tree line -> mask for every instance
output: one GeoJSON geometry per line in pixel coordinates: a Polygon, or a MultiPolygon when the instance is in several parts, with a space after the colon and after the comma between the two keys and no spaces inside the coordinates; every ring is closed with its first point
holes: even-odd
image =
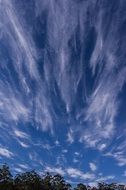
{"type": "Polygon", "coordinates": [[[7,164],[5,164],[0,167],[0,190],[126,190],[126,189],[125,185],[123,185],[115,183],[108,184],[103,182],[104,183],[98,183],[97,187],[91,187],[87,185],[85,185],[81,183],[77,184],[76,187],[72,188],[71,184],[65,181],[63,177],[59,174],[51,175],[51,174],[47,172],[45,175],[41,176],[36,172],[34,170],[18,174],[14,177],[13,177],[7,164]]]}

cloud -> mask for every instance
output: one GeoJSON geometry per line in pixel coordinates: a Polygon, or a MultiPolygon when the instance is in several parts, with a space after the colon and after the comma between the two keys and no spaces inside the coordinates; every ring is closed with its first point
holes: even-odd
{"type": "Polygon", "coordinates": [[[28,170],[30,168],[25,164],[18,164],[19,167],[23,169],[28,170]]]}
{"type": "Polygon", "coordinates": [[[79,156],[81,154],[78,152],[73,153],[77,156],[79,156]]]}
{"type": "Polygon", "coordinates": [[[66,165],[67,163],[67,159],[66,154],[60,154],[62,155],[58,155],[56,159],[56,165],[61,166],[62,165],[66,165]]]}
{"type": "Polygon", "coordinates": [[[15,170],[14,171],[17,173],[18,172],[19,173],[23,173],[25,171],[22,169],[17,167],[13,169],[15,170]]]}
{"type": "Polygon", "coordinates": [[[80,161],[78,159],[74,158],[73,161],[73,163],[78,163],[80,161]]]}
{"type": "Polygon", "coordinates": [[[29,146],[29,145],[19,140],[16,141],[24,148],[28,148],[29,146]]]}
{"type": "Polygon", "coordinates": [[[59,168],[55,167],[46,166],[45,169],[45,171],[53,173],[58,173],[62,175],[62,176],[66,176],[67,175],[72,178],[79,178],[85,180],[89,180],[90,179],[91,180],[95,178],[94,174],[88,173],[84,173],[81,171],[75,168],[72,168],[64,169],[60,167],[59,168]]]}
{"type": "Polygon", "coordinates": [[[63,149],[62,151],[63,153],[67,153],[69,151],[67,149],[63,149]]]}
{"type": "Polygon", "coordinates": [[[100,182],[101,180],[101,182],[106,181],[112,179],[116,178],[115,177],[114,175],[109,175],[111,176],[106,176],[98,178],[96,181],[96,182],[100,182]]]}
{"type": "Polygon", "coordinates": [[[43,149],[45,149],[49,151],[50,150],[53,148],[51,145],[46,143],[47,144],[42,144],[43,149]]]}
{"type": "Polygon", "coordinates": [[[108,150],[106,150],[106,152],[102,155],[105,156],[110,157],[116,160],[117,164],[117,165],[121,167],[126,165],[126,157],[125,159],[126,152],[125,145],[126,147],[125,134],[125,130],[123,131],[121,131],[121,135],[118,134],[117,138],[114,139],[113,142],[114,140],[114,144],[113,146],[108,148],[108,150]]]}
{"type": "Polygon", "coordinates": [[[89,163],[89,168],[90,166],[91,171],[96,171],[97,170],[97,166],[93,163],[89,163]]]}
{"type": "MultiPolygon", "coordinates": [[[[34,27],[30,29],[24,14],[20,13],[19,5],[14,3],[14,1],[4,0],[6,1],[1,1],[1,17],[0,21],[1,25],[1,38],[7,49],[12,63],[11,68],[17,77],[17,81],[21,87],[19,88],[15,81],[15,79],[10,70],[9,66],[1,55],[2,65],[5,65],[3,70],[9,73],[9,79],[7,76],[5,81],[0,80],[1,93],[0,96],[0,110],[2,118],[7,119],[5,115],[9,115],[8,121],[14,121],[18,123],[21,119],[25,122],[31,122],[37,129],[41,129],[44,131],[51,130],[52,133],[55,132],[55,121],[61,121],[61,119],[58,112],[63,113],[65,111],[66,115],[62,122],[68,123],[70,127],[74,124],[76,117],[77,123],[81,129],[80,139],[85,142],[88,146],[95,147],[102,151],[99,144],[105,144],[105,140],[113,137],[115,126],[115,119],[119,106],[118,99],[118,95],[125,82],[126,69],[124,65],[122,66],[120,62],[118,64],[118,57],[115,52],[118,47],[114,45],[116,33],[116,26],[111,25],[107,33],[111,36],[105,39],[103,34],[102,25],[104,21],[101,8],[97,14],[99,18],[92,22],[93,13],[87,16],[86,11],[88,9],[93,11],[96,0],[93,5],[89,2],[81,2],[86,6],[81,6],[74,1],[67,1],[51,2],[48,0],[39,1],[35,2],[35,6],[33,10],[33,26],[39,17],[40,18],[47,23],[44,37],[48,37],[48,49],[46,45],[44,50],[37,48],[35,39],[33,37],[34,27]],[[88,61],[81,59],[87,54],[86,51],[87,42],[85,37],[88,33],[92,35],[97,36],[88,61]],[[93,86],[90,90],[90,94],[88,91],[89,85],[87,79],[87,70],[82,68],[87,68],[91,71],[89,73],[91,79],[94,75],[93,86]],[[72,50],[75,55],[75,62],[72,61],[72,50]],[[91,20],[90,25],[86,27],[87,20],[91,20]],[[79,46],[83,46],[85,44],[83,51],[79,50],[79,46]],[[80,94],[79,87],[82,83],[82,93],[80,94]],[[42,16],[46,9],[48,13],[46,16],[42,16]],[[38,61],[43,63],[39,69],[38,61]],[[60,103],[64,105],[64,109],[60,107],[60,103]],[[55,107],[59,107],[59,111],[57,112],[55,107]],[[79,36],[77,40],[77,34],[79,31],[79,36]],[[74,108],[75,110],[74,115],[72,115],[74,108]],[[35,85],[31,88],[31,83],[35,85]],[[115,71],[118,66],[118,72],[115,71]],[[85,128],[85,123],[88,128],[85,128]]],[[[68,131],[68,142],[73,143],[73,137],[76,130],[74,132],[68,131]]],[[[124,50],[122,50],[122,56],[124,56],[124,50]]],[[[39,31],[41,33],[43,29],[39,31]]]]}
{"type": "Polygon", "coordinates": [[[115,152],[111,153],[111,152],[104,155],[112,157],[117,161],[118,165],[119,166],[125,166],[126,165],[126,161],[125,154],[122,152],[115,152]]]}
{"type": "Polygon", "coordinates": [[[29,134],[28,134],[23,131],[20,130],[16,128],[14,130],[13,128],[14,138],[18,143],[19,143],[21,147],[26,148],[28,148],[30,146],[29,143],[30,141],[31,143],[31,138],[29,134]]]}
{"type": "Polygon", "coordinates": [[[125,170],[123,176],[125,176],[126,178],[126,172],[125,170]]]}
{"type": "MultiPolygon", "coordinates": [[[[18,64],[21,64],[22,59],[21,56],[22,50],[21,52],[21,48],[25,54],[26,61],[28,61],[28,64],[26,65],[27,69],[32,77],[38,78],[39,76],[39,75],[36,68],[35,63],[36,51],[34,47],[34,44],[30,38],[30,36],[27,32],[23,26],[23,20],[20,20],[22,19],[18,17],[17,10],[15,9],[15,5],[11,2],[7,0],[5,0],[3,4],[2,3],[3,7],[1,8],[6,8],[5,11],[6,16],[9,22],[8,23],[8,28],[13,31],[14,36],[18,38],[17,39],[16,44],[15,44],[14,39],[12,36],[11,32],[9,33],[9,37],[12,43],[11,46],[12,44],[13,51],[17,51],[14,53],[18,52],[16,53],[18,54],[13,57],[17,56],[16,58],[18,62],[18,64]],[[17,44],[17,46],[14,46],[16,45],[17,44]],[[18,59],[20,58],[21,60],[18,59]],[[26,39],[27,37],[27,41],[26,39]],[[19,54],[19,58],[18,56],[19,54]]],[[[6,32],[8,32],[7,30],[6,32]]],[[[20,66],[21,68],[21,65],[20,66]]]]}
{"type": "Polygon", "coordinates": [[[106,148],[106,144],[104,142],[103,144],[99,144],[98,147],[99,150],[101,151],[105,149],[106,148]]]}
{"type": "MultiPolygon", "coordinates": [[[[111,24],[104,21],[104,15],[108,15],[112,8],[103,10],[101,1],[97,14],[95,10],[96,1],[88,1],[78,4],[77,1],[60,1],[41,0],[35,1],[35,5],[32,11],[32,26],[28,24],[29,21],[24,14],[28,11],[23,6],[24,10],[20,9],[21,2],[16,4],[16,1],[8,0],[0,0],[0,39],[2,43],[0,45],[0,67],[1,71],[0,76],[0,124],[2,127],[1,134],[7,132],[2,139],[11,134],[8,129],[12,130],[14,135],[12,138],[16,138],[17,142],[24,148],[30,147],[28,142],[31,136],[23,131],[18,130],[18,125],[23,126],[30,125],[45,132],[50,131],[58,140],[64,130],[67,139],[63,139],[65,143],[73,145],[77,139],[87,147],[95,148],[102,152],[106,151],[114,137],[119,135],[116,132],[118,126],[116,118],[119,110],[121,114],[120,105],[121,100],[119,96],[126,81],[125,50],[125,40],[119,35],[118,30],[124,24],[117,12],[114,13],[111,24]],[[37,23],[40,18],[40,29],[39,33],[41,37],[37,36],[36,30],[39,28],[37,23]],[[43,43],[43,47],[37,47],[37,42],[43,43]],[[116,23],[119,18],[120,22],[116,23]],[[56,132],[60,129],[60,133],[56,132]],[[103,28],[108,30],[103,31],[103,28]]],[[[125,147],[125,141],[121,142],[120,147],[112,153],[111,151],[111,156],[117,161],[119,166],[126,166],[125,151],[121,152],[125,147]]],[[[75,168],[70,168],[66,172],[73,177],[77,175],[79,178],[88,179],[89,176],[93,178],[92,174],[83,172],[75,168]]],[[[63,163],[67,163],[65,155],[61,155],[57,157],[57,164],[63,163]]],[[[57,140],[54,147],[49,144],[40,145],[44,149],[49,150],[60,144],[57,140]]],[[[37,162],[39,155],[33,152],[29,154],[29,158],[37,162]]],[[[1,154],[12,157],[12,154],[6,151],[2,151],[1,154]]],[[[95,171],[94,163],[90,163],[90,170],[95,171]]],[[[72,159],[74,163],[78,162],[76,157],[72,159]]],[[[69,151],[64,149],[61,153],[66,153],[69,151]]],[[[31,139],[30,143],[33,144],[31,139]]]]}
{"type": "Polygon", "coordinates": [[[2,71],[7,73],[4,82],[1,77],[0,82],[0,86],[1,90],[0,97],[0,111],[2,119],[9,122],[13,122],[13,121],[17,123],[22,120],[24,122],[35,122],[34,124],[39,128],[43,129],[45,131],[51,128],[52,124],[52,118],[49,107],[50,107],[47,95],[47,88],[44,81],[40,77],[37,65],[37,61],[39,56],[37,52],[31,32],[28,27],[28,25],[24,22],[27,20],[20,15],[19,16],[18,5],[11,1],[7,0],[1,2],[1,15],[0,24],[2,32],[1,40],[5,47],[8,54],[7,60],[4,59],[4,55],[0,54],[1,60],[1,65],[5,65],[4,66],[2,71]],[[34,91],[31,87],[31,81],[37,85],[37,92],[34,98],[34,91]],[[10,68],[10,63],[11,65],[11,71],[10,68]],[[8,117],[5,116],[8,115],[8,117]]]}
{"type": "Polygon", "coordinates": [[[60,167],[58,168],[54,167],[54,168],[47,166],[45,169],[45,171],[53,173],[57,173],[63,176],[65,175],[65,171],[60,167]]]}
{"type": "Polygon", "coordinates": [[[67,134],[67,141],[71,144],[74,142],[73,131],[71,128],[67,134]]]}
{"type": "Polygon", "coordinates": [[[16,130],[15,128],[14,133],[16,136],[17,137],[21,139],[29,139],[30,137],[28,134],[17,129],[16,130]]]}
{"type": "Polygon", "coordinates": [[[55,143],[56,146],[60,146],[60,144],[58,140],[56,140],[55,143]]]}
{"type": "Polygon", "coordinates": [[[27,121],[29,117],[29,112],[28,108],[25,107],[21,101],[21,100],[15,98],[15,96],[13,92],[12,91],[11,87],[9,85],[8,89],[6,89],[6,85],[2,82],[1,84],[0,82],[1,90],[4,91],[0,93],[0,108],[1,118],[3,118],[3,121],[8,121],[13,122],[11,121],[18,122],[20,120],[24,119],[24,121],[27,121]]]}
{"type": "Polygon", "coordinates": [[[119,73],[118,75],[108,76],[108,73],[103,73],[103,77],[101,78],[100,79],[99,83],[89,99],[88,107],[87,107],[84,121],[87,125],[89,127],[83,131],[81,136],[80,141],[84,141],[87,145],[87,146],[99,148],[97,149],[102,150],[108,145],[104,143],[108,142],[110,142],[105,140],[107,139],[111,139],[113,136],[115,132],[115,118],[118,112],[119,103],[117,98],[120,91],[125,81],[125,79],[121,76],[125,76],[126,68],[123,68],[119,73]],[[106,78],[107,76],[108,78],[106,82],[106,78]]]}
{"type": "Polygon", "coordinates": [[[70,177],[75,178],[79,178],[85,180],[90,179],[90,180],[95,178],[94,174],[88,173],[84,173],[81,171],[75,168],[69,168],[67,169],[66,170],[67,173],[70,177]]]}
{"type": "Polygon", "coordinates": [[[7,158],[11,158],[15,155],[13,153],[6,148],[0,147],[0,156],[2,156],[7,158]]]}

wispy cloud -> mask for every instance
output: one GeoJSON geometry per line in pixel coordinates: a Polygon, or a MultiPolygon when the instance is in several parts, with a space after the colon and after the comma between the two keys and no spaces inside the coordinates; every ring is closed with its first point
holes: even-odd
{"type": "Polygon", "coordinates": [[[101,180],[101,182],[106,181],[112,179],[116,178],[115,177],[114,175],[109,175],[111,176],[106,176],[98,178],[96,181],[96,182],[100,182],[101,180]]]}
{"type": "Polygon", "coordinates": [[[53,173],[57,173],[62,175],[63,177],[65,175],[65,171],[60,167],[58,168],[54,167],[54,168],[47,166],[45,169],[45,171],[53,173]]]}
{"type": "Polygon", "coordinates": [[[79,160],[76,158],[74,158],[73,161],[73,163],[79,163],[79,160]]]}
{"type": "Polygon", "coordinates": [[[2,147],[0,147],[0,156],[2,156],[8,158],[12,158],[14,155],[11,151],[6,148],[2,147]]]}
{"type": "MultiPolygon", "coordinates": [[[[126,157],[125,159],[126,152],[126,148],[125,150],[126,145],[125,134],[125,128],[124,131],[121,131],[121,136],[119,133],[118,136],[112,141],[114,141],[114,145],[110,147],[108,147],[108,151],[107,149],[103,155],[104,156],[110,157],[114,159],[116,159],[114,160],[118,163],[116,164],[121,167],[126,165],[126,157]]],[[[113,145],[113,142],[112,143],[113,145]]]]}
{"type": "Polygon", "coordinates": [[[123,176],[125,176],[126,178],[126,172],[125,170],[123,176]]]}
{"type": "Polygon", "coordinates": [[[17,137],[23,139],[30,139],[30,136],[28,134],[17,129],[16,130],[15,128],[14,133],[16,136],[17,137]]]}
{"type": "Polygon", "coordinates": [[[20,147],[27,148],[29,147],[29,145],[19,140],[16,141],[22,146],[20,147]]]}
{"type": "Polygon", "coordinates": [[[94,174],[88,173],[84,173],[81,171],[75,168],[69,168],[66,170],[69,176],[73,178],[79,178],[84,180],[87,179],[85,180],[89,179],[90,179],[90,180],[95,178],[94,174]]]}
{"type": "Polygon", "coordinates": [[[69,151],[67,149],[63,149],[62,152],[63,153],[67,153],[69,151]]]}
{"type": "Polygon", "coordinates": [[[30,168],[25,164],[18,164],[19,167],[23,169],[28,170],[30,168]]]}
{"type": "Polygon", "coordinates": [[[19,167],[15,167],[17,168],[14,168],[14,170],[17,174],[17,171],[19,173],[23,173],[25,171],[21,168],[19,167]]]}
{"type": "MultiPolygon", "coordinates": [[[[8,24],[9,29],[13,31],[14,34],[17,39],[16,43],[10,31],[9,36],[9,37],[12,43],[13,52],[14,50],[16,54],[17,52],[16,58],[18,62],[19,65],[15,65],[19,68],[23,67],[20,65],[22,61],[21,54],[25,53],[25,56],[28,62],[28,63],[26,66],[27,69],[31,76],[37,78],[39,77],[39,75],[37,71],[37,69],[35,65],[36,51],[34,47],[34,43],[31,41],[30,37],[23,27],[22,24],[24,24],[22,19],[21,21],[20,19],[17,15],[17,13],[13,3],[7,0],[3,1],[2,2],[2,8],[5,8],[5,13],[7,17],[9,22],[8,24]],[[27,36],[27,41],[26,39],[27,36]],[[17,50],[16,48],[17,46],[17,50]]],[[[7,32],[9,31],[4,31],[7,32]]]]}
{"type": "Polygon", "coordinates": [[[67,141],[72,144],[74,142],[73,131],[74,130],[70,129],[67,134],[67,141]]]}
{"type": "Polygon", "coordinates": [[[67,175],[72,178],[77,178],[85,180],[89,180],[90,179],[91,180],[95,178],[95,175],[90,173],[85,173],[76,168],[72,168],[64,169],[60,167],[59,168],[55,167],[46,166],[45,168],[45,172],[46,171],[53,173],[58,173],[62,175],[62,176],[66,176],[67,175]]]}
{"type": "MultiPolygon", "coordinates": [[[[110,24],[104,16],[111,14],[111,7],[108,9],[104,8],[103,2],[93,1],[82,1],[79,4],[78,1],[66,0],[53,1],[47,0],[40,0],[34,1],[35,5],[32,9],[32,18],[27,19],[25,14],[27,11],[24,6],[23,12],[20,8],[22,1],[20,1],[20,5],[12,0],[1,0],[0,3],[0,61],[0,116],[1,140],[6,139],[8,136],[20,144],[27,152],[31,145],[37,146],[46,152],[63,145],[62,143],[67,143],[63,146],[61,155],[57,155],[56,162],[57,165],[63,164],[67,162],[67,152],[71,155],[71,150],[67,149],[68,144],[72,147],[76,141],[80,141],[82,146],[99,150],[101,154],[107,152],[105,156],[111,156],[116,160],[119,166],[126,165],[125,153],[126,141],[124,140],[113,142],[118,144],[117,148],[109,152],[109,147],[113,138],[118,136],[118,119],[115,118],[120,110],[120,93],[126,81],[125,50],[125,35],[120,35],[119,31],[122,27],[124,21],[120,15],[122,11],[113,11],[112,20],[110,24]],[[31,126],[38,130],[40,129],[44,132],[52,132],[50,138],[55,138],[60,141],[54,141],[54,146],[49,143],[38,143],[32,142],[32,136],[19,128],[22,126],[31,126]],[[40,18],[40,29],[37,25],[40,18]],[[28,24],[32,19],[32,26],[28,24]],[[61,137],[63,132],[65,138],[61,137]],[[96,5],[98,8],[96,12],[96,5]],[[40,46],[36,43],[40,43],[40,46]]],[[[65,173],[74,178],[77,177],[81,179],[94,179],[94,175],[90,173],[85,173],[75,168],[69,168],[66,171],[59,167],[54,172],[65,173]]],[[[30,160],[36,163],[41,160],[35,148],[32,153],[28,153],[30,160]]],[[[14,156],[10,150],[2,147],[0,150],[0,155],[9,158],[14,156]]],[[[80,154],[76,151],[72,159],[74,163],[78,163],[80,154]]],[[[88,163],[92,173],[98,169],[95,163],[88,163]]],[[[51,171],[55,168],[47,168],[51,171]]]]}
{"type": "Polygon", "coordinates": [[[125,154],[123,151],[119,152],[118,150],[118,152],[116,151],[114,152],[113,150],[112,152],[108,152],[104,155],[106,156],[114,158],[117,162],[118,164],[118,166],[122,166],[126,165],[126,161],[125,154]]]}
{"type": "MultiPolygon", "coordinates": [[[[86,13],[87,8],[94,10],[94,5],[89,2],[81,2],[86,4],[80,7],[77,2],[71,1],[66,1],[57,3],[46,1],[37,1],[35,4],[35,19],[37,19],[45,9],[49,10],[47,18],[46,34],[48,38],[49,48],[41,51],[37,48],[33,38],[32,33],[28,27],[24,17],[18,14],[18,6],[12,1],[6,0],[1,2],[1,17],[0,21],[3,32],[1,38],[8,47],[10,57],[12,60],[12,69],[19,77],[17,82],[21,85],[20,89],[16,83],[15,79],[10,70],[8,65],[3,63],[5,71],[9,73],[9,78],[6,78],[6,82],[0,79],[1,94],[0,95],[0,110],[1,116],[6,120],[6,115],[10,115],[8,119],[17,122],[21,119],[25,122],[29,121],[33,123],[37,129],[40,128],[45,131],[49,130],[53,133],[55,131],[54,122],[61,119],[54,106],[58,107],[61,113],[66,112],[66,116],[63,122],[69,123],[70,127],[74,124],[76,117],[78,127],[81,128],[81,135],[80,139],[90,146],[94,146],[100,150],[104,149],[98,144],[105,144],[104,140],[112,138],[115,127],[115,119],[119,107],[118,96],[125,81],[126,68],[118,60],[114,43],[113,44],[117,32],[113,24],[109,29],[109,38],[103,38],[102,24],[104,23],[102,9],[98,11],[99,18],[92,22],[92,16],[88,17],[86,13]],[[86,44],[86,41],[84,37],[90,30],[85,31],[85,25],[87,20],[91,20],[89,27],[91,29],[93,24],[94,33],[97,37],[93,50],[88,61],[82,59],[85,47],[79,54],[76,36],[77,29],[79,26],[80,45],[86,44]],[[89,94],[87,89],[88,89],[90,81],[86,81],[87,74],[85,69],[85,65],[90,70],[89,74],[91,78],[95,75],[94,81],[89,94]],[[76,63],[71,64],[71,54],[73,48],[75,55],[80,55],[76,63]],[[41,70],[45,73],[40,73],[38,62],[40,58],[43,63],[41,70]],[[55,59],[49,58],[48,50],[54,52],[55,59]],[[83,86],[81,96],[80,97],[79,86],[82,82],[83,86]],[[82,101],[80,107],[77,103],[79,99],[82,101]],[[60,103],[64,104],[65,108],[60,107],[60,103]],[[54,101],[53,99],[51,93],[54,93],[54,101]],[[72,117],[73,109],[75,109],[74,115],[72,117]],[[34,83],[33,88],[31,88],[31,83],[34,83]],[[26,106],[24,102],[24,98],[27,102],[26,106]],[[115,71],[118,66],[118,72],[115,71]],[[88,128],[85,129],[85,123],[88,128]],[[58,98],[60,102],[57,103],[58,98]]],[[[73,133],[69,131],[67,136],[70,143],[73,143],[73,137],[76,130],[73,133]]],[[[122,56],[124,56],[124,51],[122,51],[122,56]]],[[[3,58],[1,62],[5,62],[3,58]]]]}
{"type": "Polygon", "coordinates": [[[97,169],[97,168],[96,164],[95,164],[91,162],[90,164],[89,162],[89,166],[92,171],[96,171],[97,169]]]}
{"type": "Polygon", "coordinates": [[[41,128],[41,129],[45,130],[49,129],[52,124],[52,119],[47,98],[46,93],[47,90],[45,86],[45,83],[41,80],[37,66],[37,59],[39,56],[36,49],[34,41],[33,41],[31,33],[28,28],[24,28],[26,27],[24,18],[18,15],[18,8],[16,4],[11,1],[6,0],[1,2],[1,8],[0,6],[1,13],[1,17],[0,21],[1,27],[2,32],[1,39],[7,48],[7,53],[9,50],[8,61],[8,65],[6,60],[1,57],[1,61],[4,66],[3,70],[9,74],[3,82],[0,78],[0,86],[1,90],[0,97],[0,112],[2,119],[10,122],[14,120],[17,124],[19,120],[23,120],[25,122],[30,121],[32,123],[33,119],[36,124],[37,128],[41,128]],[[33,97],[33,91],[31,88],[31,81],[34,81],[35,84],[37,84],[39,90],[35,97],[33,97]],[[17,83],[19,83],[20,89],[17,85],[15,79],[17,76],[17,83]],[[9,64],[11,64],[10,62],[12,62],[11,71],[10,72],[9,64]],[[24,102],[24,96],[27,102],[27,106],[24,102]],[[34,103],[34,113],[33,110],[33,101],[34,103]],[[12,75],[11,72],[16,73],[12,75]],[[34,119],[32,118],[34,114],[34,119]],[[8,117],[5,116],[8,115],[8,117]],[[4,29],[3,27],[4,24],[4,29]]]}

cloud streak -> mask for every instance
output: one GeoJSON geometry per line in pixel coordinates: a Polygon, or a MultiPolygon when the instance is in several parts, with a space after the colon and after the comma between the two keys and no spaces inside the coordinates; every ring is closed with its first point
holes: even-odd
{"type": "Polygon", "coordinates": [[[6,148],[4,147],[0,147],[0,156],[2,156],[7,158],[11,158],[15,155],[13,153],[6,148]]]}
{"type": "MultiPolygon", "coordinates": [[[[33,145],[32,138],[29,134],[23,131],[23,127],[31,126],[29,130],[40,130],[50,137],[58,139],[56,146],[66,144],[71,146],[75,143],[83,143],[84,147],[96,149],[101,152],[106,152],[115,136],[118,137],[118,123],[117,119],[118,113],[121,113],[121,102],[120,97],[126,81],[125,44],[124,19],[122,19],[123,9],[123,2],[119,1],[114,5],[120,8],[114,12],[113,3],[108,4],[108,2],[93,0],[79,2],[71,0],[58,1],[54,0],[45,0],[29,1],[33,3],[24,6],[23,1],[11,0],[0,0],[0,7],[0,71],[0,126],[2,130],[3,138],[13,135],[13,139],[17,141],[21,147],[26,149],[33,145]],[[32,16],[27,18],[27,9],[32,12],[32,16]]],[[[120,166],[126,163],[124,158],[125,152],[120,153],[124,147],[123,140],[117,143],[120,145],[113,156],[118,162],[120,166]]],[[[88,173],[84,174],[70,167],[67,173],[73,177],[76,171],[79,178],[83,175],[83,179],[88,179],[88,173]]],[[[1,149],[1,155],[10,157],[13,155],[7,150],[1,149]]],[[[42,149],[53,151],[54,147],[44,144],[42,149]]],[[[28,157],[37,161],[38,152],[28,157]]],[[[90,169],[94,171],[98,168],[90,162],[90,169]]],[[[67,147],[63,147],[65,153],[67,153],[67,147]]],[[[74,158],[74,164],[78,160],[74,158]]],[[[43,135],[40,139],[44,138],[43,135]]]]}

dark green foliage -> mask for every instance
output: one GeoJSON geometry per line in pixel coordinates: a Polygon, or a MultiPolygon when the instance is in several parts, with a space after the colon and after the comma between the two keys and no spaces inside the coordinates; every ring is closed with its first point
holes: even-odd
{"type": "Polygon", "coordinates": [[[9,170],[9,166],[8,168],[7,164],[4,164],[0,169],[0,190],[12,190],[13,188],[13,181],[12,176],[9,170]]]}
{"type": "Polygon", "coordinates": [[[52,179],[52,184],[53,190],[70,190],[71,186],[70,184],[66,183],[62,176],[61,177],[58,173],[57,175],[54,175],[52,179]]]}
{"type": "Polygon", "coordinates": [[[26,190],[32,190],[36,189],[34,190],[39,190],[41,185],[41,179],[39,175],[34,171],[30,171],[32,172],[28,172],[21,174],[17,175],[14,180],[14,182],[16,190],[21,190],[19,189],[26,190]]]}
{"type": "MultiPolygon", "coordinates": [[[[49,173],[47,173],[41,177],[33,170],[34,171],[27,172],[20,174],[16,175],[14,179],[12,175],[11,174],[9,168],[6,163],[0,169],[0,190],[72,190],[72,188],[70,184],[66,182],[62,176],[58,174],[54,175],[52,175],[49,173]]],[[[81,183],[74,188],[74,190],[126,190],[125,186],[115,183],[108,184],[104,183],[98,183],[98,185],[97,187],[93,187],[87,186],[81,183]]]]}
{"type": "Polygon", "coordinates": [[[47,173],[42,180],[42,190],[53,190],[52,185],[52,175],[51,175],[48,173],[47,173]]]}
{"type": "Polygon", "coordinates": [[[80,185],[79,183],[75,189],[76,190],[87,190],[87,187],[83,184],[80,183],[80,185]]]}

